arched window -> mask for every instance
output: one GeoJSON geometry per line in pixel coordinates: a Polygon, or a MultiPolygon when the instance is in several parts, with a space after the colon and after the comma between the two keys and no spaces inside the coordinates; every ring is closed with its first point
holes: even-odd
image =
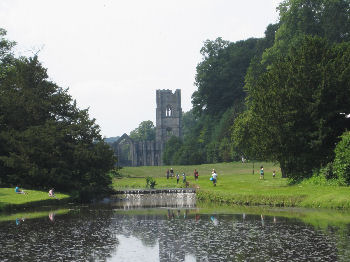
{"type": "Polygon", "coordinates": [[[166,110],[166,117],[171,117],[173,113],[172,106],[171,105],[167,105],[166,110]]]}

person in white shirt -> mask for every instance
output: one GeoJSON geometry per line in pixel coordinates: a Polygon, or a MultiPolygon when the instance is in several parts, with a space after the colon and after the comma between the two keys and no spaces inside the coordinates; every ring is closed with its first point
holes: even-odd
{"type": "Polygon", "coordinates": [[[215,170],[213,170],[212,175],[212,177],[213,185],[216,186],[217,178],[217,174],[215,170]]]}

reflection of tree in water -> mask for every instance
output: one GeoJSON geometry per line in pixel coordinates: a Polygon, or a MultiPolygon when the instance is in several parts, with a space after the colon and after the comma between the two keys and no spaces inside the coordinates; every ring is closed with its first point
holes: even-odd
{"type": "Polygon", "coordinates": [[[0,223],[0,261],[32,261],[105,261],[116,248],[118,241],[115,235],[114,225],[111,220],[112,212],[108,212],[86,213],[82,212],[78,214],[63,216],[57,216],[54,223],[48,219],[41,219],[27,220],[19,226],[12,222],[0,223]]]}
{"type": "Polygon", "coordinates": [[[281,218],[275,224],[272,217],[249,216],[243,221],[241,216],[216,216],[217,224],[208,216],[202,216],[197,222],[191,214],[190,219],[177,218],[175,210],[173,216],[168,217],[167,221],[164,216],[135,216],[131,219],[124,215],[117,215],[118,228],[124,228],[120,233],[134,236],[151,246],[159,240],[159,253],[160,261],[184,261],[186,254],[191,254],[196,257],[197,261],[337,261],[342,260],[337,256],[336,240],[334,234],[326,234],[302,223],[281,218]]]}
{"type": "Polygon", "coordinates": [[[144,216],[128,216],[121,220],[118,216],[118,223],[120,223],[123,225],[118,227],[117,233],[127,236],[132,236],[139,238],[145,246],[152,247],[156,245],[159,237],[158,231],[161,230],[160,226],[164,218],[157,216],[153,216],[151,217],[146,215],[144,216]]]}
{"type": "Polygon", "coordinates": [[[350,235],[350,224],[347,224],[346,226],[339,228],[330,228],[327,230],[331,231],[336,236],[337,240],[337,248],[338,252],[341,257],[342,258],[337,261],[350,261],[350,235]]]}

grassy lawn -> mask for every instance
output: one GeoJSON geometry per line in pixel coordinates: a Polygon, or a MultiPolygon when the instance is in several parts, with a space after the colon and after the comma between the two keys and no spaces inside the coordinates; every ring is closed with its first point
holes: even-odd
{"type": "MultiPolygon", "coordinates": [[[[25,205],[30,203],[37,202],[55,200],[56,198],[49,197],[47,192],[32,190],[23,190],[28,193],[26,194],[16,194],[14,188],[0,188],[0,209],[1,209],[9,205],[25,205]]],[[[55,193],[58,199],[65,199],[69,197],[69,195],[57,193],[58,192],[55,193]]]]}
{"type": "MultiPolygon", "coordinates": [[[[233,163],[226,163],[192,166],[173,166],[175,174],[185,172],[191,187],[197,187],[200,189],[197,194],[198,199],[231,204],[283,206],[287,206],[333,208],[350,208],[350,188],[346,187],[309,185],[305,183],[297,184],[292,186],[288,185],[287,179],[281,178],[280,168],[270,163],[254,163],[254,176],[253,173],[253,163],[244,163],[237,162],[233,163]],[[217,187],[214,187],[209,179],[213,168],[217,171],[218,177],[217,187]],[[265,180],[259,180],[259,169],[262,164],[264,166],[265,174],[265,180]],[[199,181],[194,180],[193,172],[196,167],[199,173],[199,181]],[[272,178],[272,173],[275,169],[277,173],[276,178],[272,178]]],[[[176,184],[176,179],[172,178],[166,179],[166,171],[170,166],[168,167],[125,167],[120,171],[125,178],[119,179],[114,179],[113,184],[114,188],[145,188],[145,177],[150,176],[154,177],[157,182],[156,188],[160,188],[183,187],[181,175],[179,185],[176,184]]]]}

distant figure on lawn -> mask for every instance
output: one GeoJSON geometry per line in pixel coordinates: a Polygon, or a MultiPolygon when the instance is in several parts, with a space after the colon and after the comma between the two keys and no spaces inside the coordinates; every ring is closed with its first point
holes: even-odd
{"type": "Polygon", "coordinates": [[[274,179],[276,175],[276,173],[274,169],[272,176],[274,179]]]}
{"type": "Polygon", "coordinates": [[[174,176],[174,171],[172,167],[170,170],[170,177],[173,178],[174,176]]]}
{"type": "Polygon", "coordinates": [[[194,176],[195,180],[198,180],[199,174],[197,170],[195,168],[194,172],[194,176]]]}
{"type": "Polygon", "coordinates": [[[178,173],[176,175],[177,183],[178,185],[180,176],[178,173]]]}
{"type": "Polygon", "coordinates": [[[260,179],[264,179],[264,171],[263,166],[261,166],[260,173],[260,179]]]}
{"type": "Polygon", "coordinates": [[[212,175],[212,179],[211,179],[213,183],[214,186],[216,186],[217,180],[217,174],[215,170],[213,168],[212,175]]]}
{"type": "Polygon", "coordinates": [[[20,194],[26,194],[28,193],[22,190],[17,186],[16,185],[15,192],[15,193],[20,194]]]}
{"type": "Polygon", "coordinates": [[[166,178],[169,179],[169,172],[170,174],[169,170],[169,168],[166,173],[166,178]]]}
{"type": "Polygon", "coordinates": [[[50,198],[51,197],[56,197],[54,192],[54,188],[50,189],[48,194],[50,198]]]}
{"type": "Polygon", "coordinates": [[[183,175],[183,183],[186,183],[186,175],[184,171],[182,175],[183,175]]]}

